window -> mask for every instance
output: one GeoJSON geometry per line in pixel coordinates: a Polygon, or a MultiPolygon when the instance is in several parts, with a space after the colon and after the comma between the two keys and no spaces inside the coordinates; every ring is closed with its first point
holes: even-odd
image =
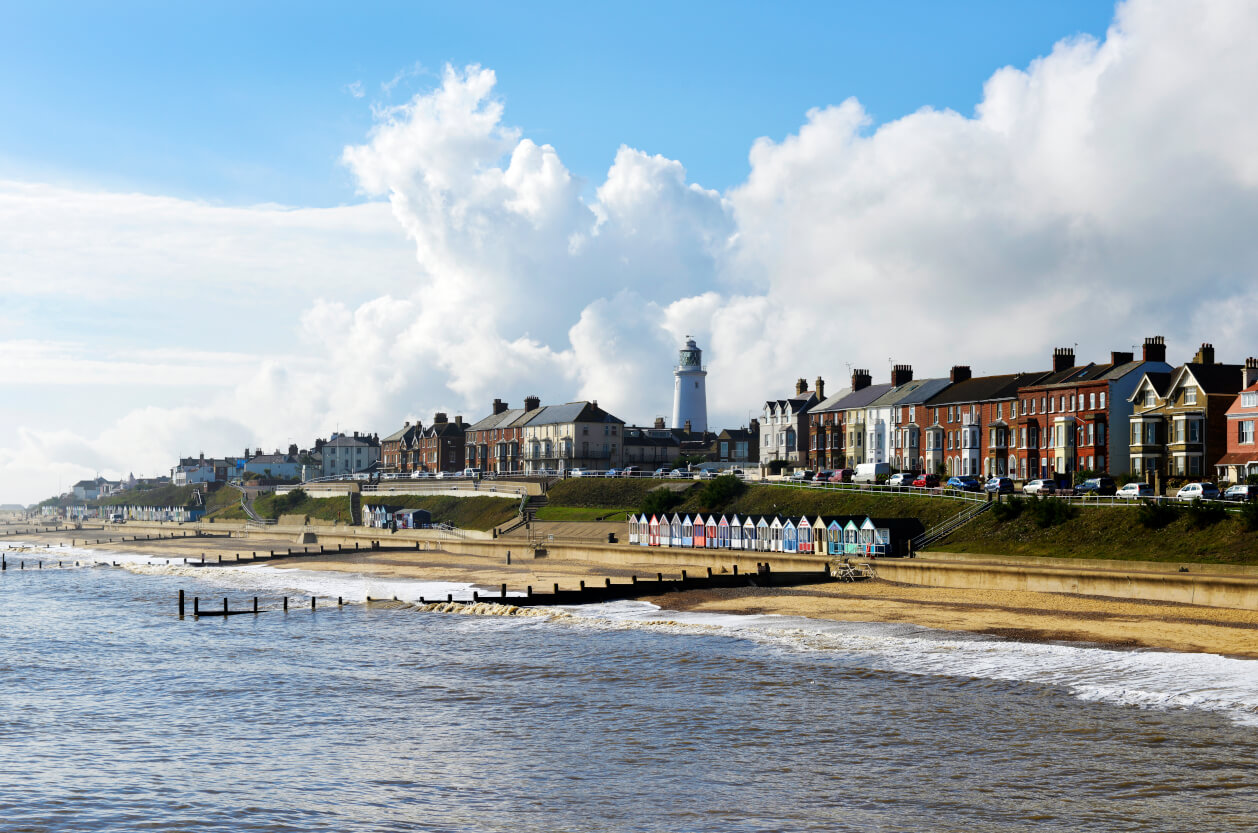
{"type": "Polygon", "coordinates": [[[1197,392],[1195,388],[1186,388],[1183,393],[1184,405],[1195,405],[1197,402],[1197,392]]]}
{"type": "Polygon", "coordinates": [[[997,402],[997,419],[1003,419],[1003,402],[997,402]]]}
{"type": "Polygon", "coordinates": [[[1051,412],[1051,406],[1050,408],[1051,399],[1041,396],[1040,403],[1040,412],[1045,413],[1051,412]]]}
{"type": "Polygon", "coordinates": [[[1065,412],[1066,410],[1066,396],[1061,394],[1058,398],[1059,401],[1058,406],[1059,410],[1065,412]]]}
{"type": "Polygon", "coordinates": [[[1089,393],[1089,403],[1088,407],[1091,411],[1096,409],[1096,396],[1095,392],[1091,392],[1093,393],[1089,393]]]}
{"type": "Polygon", "coordinates": [[[1245,420],[1238,423],[1238,442],[1244,444],[1254,444],[1254,420],[1245,420]]]}
{"type": "Polygon", "coordinates": [[[1250,408],[1253,407],[1258,407],[1258,393],[1243,393],[1241,396],[1241,403],[1242,407],[1250,408]]]}
{"type": "Polygon", "coordinates": [[[1015,419],[1018,415],[1018,404],[1016,399],[1010,403],[1010,417],[1015,419]]]}
{"type": "Polygon", "coordinates": [[[1096,423],[1096,445],[1105,446],[1106,423],[1096,423]]]}
{"type": "MultiPolygon", "coordinates": [[[[1184,420],[1178,420],[1174,422],[1175,442],[1180,443],[1184,442],[1185,432],[1184,420]]],[[[1180,471],[1181,475],[1184,472],[1180,471]]]]}
{"type": "Polygon", "coordinates": [[[954,406],[949,406],[948,411],[948,420],[951,424],[951,422],[955,421],[955,410],[954,406]]]}
{"type": "Polygon", "coordinates": [[[1095,425],[1090,423],[1087,427],[1087,445],[1094,445],[1095,435],[1095,425]]]}
{"type": "Polygon", "coordinates": [[[1156,404],[1155,399],[1155,393],[1151,390],[1147,390],[1144,399],[1144,403],[1145,407],[1152,407],[1156,404]]]}
{"type": "Polygon", "coordinates": [[[1076,398],[1074,394],[1069,395],[1069,411],[1076,411],[1076,398]]]}
{"type": "Polygon", "coordinates": [[[1192,420],[1188,422],[1189,436],[1189,442],[1194,443],[1200,442],[1200,431],[1201,423],[1197,420],[1192,420]]]}

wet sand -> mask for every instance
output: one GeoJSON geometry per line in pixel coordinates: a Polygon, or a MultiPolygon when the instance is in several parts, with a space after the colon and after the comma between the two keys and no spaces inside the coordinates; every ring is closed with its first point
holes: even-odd
{"type": "MultiPolygon", "coordinates": [[[[845,621],[906,623],[944,630],[972,632],[1033,641],[1069,641],[1258,658],[1258,611],[1052,593],[934,588],[877,580],[847,584],[839,583],[792,588],[741,588],[670,593],[644,599],[667,609],[739,614],[773,614],[845,621]]],[[[408,552],[333,554],[277,560],[270,565],[281,568],[363,573],[389,578],[471,583],[495,592],[505,582],[512,591],[529,585],[545,593],[557,583],[564,589],[575,589],[583,579],[588,584],[601,584],[607,578],[622,582],[633,575],[679,577],[682,566],[658,566],[647,561],[623,567],[551,558],[536,559],[519,554],[509,566],[500,558],[437,551],[408,552]]],[[[154,559],[186,558],[234,561],[235,556],[294,546],[289,538],[202,538],[104,544],[92,548],[151,553],[154,559]]],[[[703,575],[703,567],[694,566],[691,575],[703,575]]]]}

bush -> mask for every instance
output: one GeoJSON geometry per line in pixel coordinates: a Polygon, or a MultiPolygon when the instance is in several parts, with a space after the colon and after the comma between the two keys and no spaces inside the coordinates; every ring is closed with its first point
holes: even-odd
{"type": "Polygon", "coordinates": [[[1145,500],[1137,510],[1137,519],[1144,527],[1151,529],[1160,529],[1164,528],[1173,522],[1179,517],[1180,511],[1178,506],[1167,501],[1151,501],[1145,500]]]}
{"type": "Polygon", "coordinates": [[[1011,495],[1006,499],[995,503],[992,507],[992,512],[997,521],[1004,522],[1018,518],[1023,512],[1026,507],[1027,499],[1020,497],[1011,495]]]}
{"type": "Polygon", "coordinates": [[[678,506],[684,501],[682,495],[669,489],[662,488],[649,491],[643,500],[639,513],[649,515],[663,515],[678,506]]]}
{"type": "Polygon", "coordinates": [[[701,507],[704,512],[710,512],[722,510],[731,501],[743,493],[746,487],[742,480],[732,475],[721,475],[703,485],[698,498],[701,507]]]}
{"type": "Polygon", "coordinates": [[[1247,531],[1258,531],[1258,502],[1254,501],[1245,501],[1240,508],[1239,517],[1241,522],[1247,531]]]}
{"type": "Polygon", "coordinates": [[[1078,516],[1079,510],[1063,499],[1054,497],[1042,498],[1037,497],[1029,502],[1026,508],[1037,526],[1041,528],[1047,528],[1061,524],[1078,516]]]}
{"type": "Polygon", "coordinates": [[[278,514],[285,514],[304,503],[307,499],[307,493],[302,489],[295,489],[283,495],[276,495],[272,505],[274,511],[278,514]]]}
{"type": "Polygon", "coordinates": [[[1214,502],[1205,502],[1195,498],[1187,507],[1186,513],[1192,526],[1197,529],[1203,529],[1219,522],[1226,518],[1226,508],[1214,502]]]}

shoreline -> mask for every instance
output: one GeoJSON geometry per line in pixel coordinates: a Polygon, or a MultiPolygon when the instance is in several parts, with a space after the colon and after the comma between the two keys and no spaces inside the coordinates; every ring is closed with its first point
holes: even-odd
{"type": "MultiPolygon", "coordinates": [[[[673,592],[640,598],[662,608],[687,612],[778,615],[836,621],[897,623],[1039,643],[1066,642],[1135,649],[1215,654],[1258,660],[1258,610],[1212,607],[1173,602],[1020,590],[962,589],[908,584],[879,579],[871,581],[768,588],[747,587],[673,592]]],[[[517,556],[512,563],[486,555],[433,551],[369,552],[300,556],[265,564],[274,568],[357,574],[383,579],[465,583],[495,594],[503,584],[516,591],[530,585],[547,592],[556,584],[565,589],[576,589],[580,582],[622,581],[635,574],[677,576],[686,565],[662,565],[646,560],[615,565],[579,560],[517,556]]],[[[87,549],[116,550],[171,559],[225,556],[225,567],[236,553],[272,548],[267,539],[190,538],[93,544],[87,549]]]]}

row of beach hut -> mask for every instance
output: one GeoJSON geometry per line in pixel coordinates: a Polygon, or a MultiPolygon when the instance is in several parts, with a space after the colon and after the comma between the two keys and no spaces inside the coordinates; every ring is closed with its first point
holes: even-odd
{"type": "Polygon", "coordinates": [[[632,545],[655,547],[725,549],[827,555],[856,555],[870,557],[904,554],[907,539],[900,519],[878,520],[860,516],[796,518],[773,515],[703,515],[673,514],[655,515],[639,514],[630,516],[628,522],[628,542],[632,545]]]}

